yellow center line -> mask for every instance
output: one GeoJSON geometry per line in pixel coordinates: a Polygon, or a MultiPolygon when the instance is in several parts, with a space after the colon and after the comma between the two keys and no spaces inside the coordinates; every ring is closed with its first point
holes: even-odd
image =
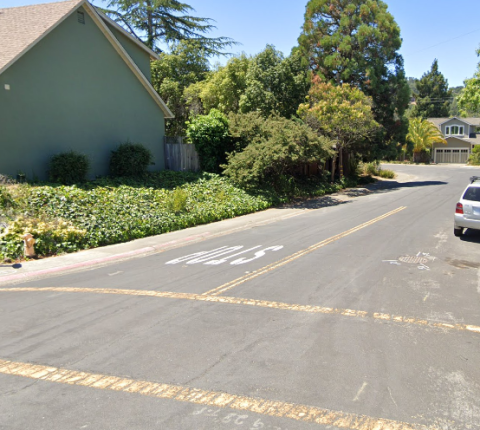
{"type": "Polygon", "coordinates": [[[221,408],[229,408],[235,410],[247,411],[268,416],[283,418],[322,425],[333,426],[344,429],[360,430],[439,430],[435,427],[430,427],[351,413],[347,413],[318,407],[252,397],[236,395],[217,391],[210,391],[183,386],[125,378],[116,376],[77,371],[63,368],[20,362],[9,361],[0,359],[0,374],[17,376],[63,384],[89,387],[99,389],[139,394],[147,396],[221,408]]]}
{"type": "Polygon", "coordinates": [[[297,252],[278,261],[231,281],[204,293],[206,295],[219,295],[235,287],[270,271],[283,266],[316,250],[367,227],[388,217],[398,213],[407,208],[403,206],[392,211],[364,223],[344,232],[324,240],[307,248],[297,252]]]}
{"type": "Polygon", "coordinates": [[[417,325],[418,326],[470,332],[480,334],[480,326],[465,324],[453,324],[391,314],[339,308],[294,304],[290,304],[281,302],[222,296],[198,294],[154,291],[150,290],[135,290],[92,288],[60,287],[45,287],[41,288],[35,287],[14,287],[10,288],[0,288],[0,293],[5,292],[56,292],[79,293],[105,294],[139,296],[176,299],[239,305],[252,306],[263,308],[301,312],[316,314],[327,314],[366,319],[367,318],[397,323],[417,325]]]}

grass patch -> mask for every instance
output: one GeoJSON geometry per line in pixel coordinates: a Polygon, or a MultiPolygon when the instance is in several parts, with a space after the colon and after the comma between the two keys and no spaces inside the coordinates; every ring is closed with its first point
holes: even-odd
{"type": "Polygon", "coordinates": [[[234,217],[266,209],[276,204],[289,201],[294,197],[308,197],[319,196],[338,191],[348,186],[354,186],[355,182],[344,180],[335,184],[328,184],[320,178],[307,179],[287,184],[281,196],[272,190],[258,190],[254,193],[245,191],[226,178],[215,174],[163,171],[145,175],[142,179],[122,178],[105,178],[90,182],[68,186],[48,183],[4,185],[0,189],[0,260],[16,260],[22,258],[23,249],[21,236],[27,232],[32,234],[36,240],[35,249],[39,256],[48,256],[119,243],[234,217]]]}
{"type": "Polygon", "coordinates": [[[368,176],[375,176],[387,179],[393,179],[396,177],[396,173],[394,171],[386,169],[382,169],[379,162],[373,162],[369,163],[365,163],[360,166],[360,172],[368,176]]]}

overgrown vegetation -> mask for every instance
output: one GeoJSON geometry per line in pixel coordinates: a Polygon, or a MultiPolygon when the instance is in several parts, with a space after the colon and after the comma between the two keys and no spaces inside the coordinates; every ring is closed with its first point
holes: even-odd
{"type": "Polygon", "coordinates": [[[250,143],[241,151],[231,153],[228,158],[228,163],[225,167],[224,173],[242,186],[248,188],[269,187],[280,193],[287,193],[294,188],[296,178],[302,176],[298,171],[302,166],[311,163],[323,163],[332,153],[332,142],[324,137],[320,137],[306,124],[274,115],[260,122],[260,114],[249,114],[243,121],[237,116],[234,131],[239,140],[239,147],[243,147],[243,140],[252,133],[250,143]]]}
{"type": "Polygon", "coordinates": [[[271,196],[251,195],[235,186],[228,180],[217,175],[209,174],[176,173],[167,171],[148,175],[142,180],[127,179],[123,185],[120,179],[112,180],[106,179],[73,186],[61,186],[20,184],[1,190],[2,206],[0,216],[9,227],[0,229],[0,260],[18,258],[22,255],[21,236],[27,232],[32,233],[37,241],[36,250],[39,255],[49,255],[123,242],[245,214],[267,208],[275,202],[271,196]],[[14,205],[16,210],[7,212],[4,207],[14,205]]]}
{"type": "Polygon", "coordinates": [[[226,154],[231,149],[230,145],[229,128],[227,117],[222,113],[216,109],[212,109],[208,115],[201,115],[194,118],[191,122],[187,123],[187,137],[195,146],[199,156],[202,169],[208,172],[212,172],[219,173],[221,164],[225,162],[226,158],[226,154]]]}
{"type": "Polygon", "coordinates": [[[69,152],[61,153],[53,156],[49,164],[48,175],[50,181],[56,183],[67,185],[85,181],[90,165],[89,159],[86,155],[71,151],[69,152]]]}
{"type": "Polygon", "coordinates": [[[386,179],[393,179],[397,176],[394,171],[386,169],[382,169],[378,161],[373,161],[375,162],[364,163],[360,165],[360,172],[365,175],[371,176],[375,176],[380,177],[386,179]]]}
{"type": "Polygon", "coordinates": [[[468,160],[469,164],[474,165],[480,165],[480,145],[477,145],[473,147],[472,152],[468,160]]]}

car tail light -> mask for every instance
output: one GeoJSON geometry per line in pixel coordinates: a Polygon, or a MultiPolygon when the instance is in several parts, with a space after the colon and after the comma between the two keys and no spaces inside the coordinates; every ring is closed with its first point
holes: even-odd
{"type": "Polygon", "coordinates": [[[463,209],[463,205],[461,203],[457,203],[456,208],[456,212],[454,212],[458,214],[462,214],[464,213],[463,209]]]}

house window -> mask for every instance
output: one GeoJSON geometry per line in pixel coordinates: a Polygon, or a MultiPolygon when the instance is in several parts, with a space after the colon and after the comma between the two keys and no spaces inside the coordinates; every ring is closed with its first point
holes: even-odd
{"type": "Polygon", "coordinates": [[[85,20],[84,13],[80,11],[77,11],[77,21],[82,24],[85,24],[85,20]]]}
{"type": "Polygon", "coordinates": [[[445,134],[448,135],[464,135],[464,127],[462,126],[458,126],[454,125],[456,126],[447,126],[445,129],[445,134]]]}

